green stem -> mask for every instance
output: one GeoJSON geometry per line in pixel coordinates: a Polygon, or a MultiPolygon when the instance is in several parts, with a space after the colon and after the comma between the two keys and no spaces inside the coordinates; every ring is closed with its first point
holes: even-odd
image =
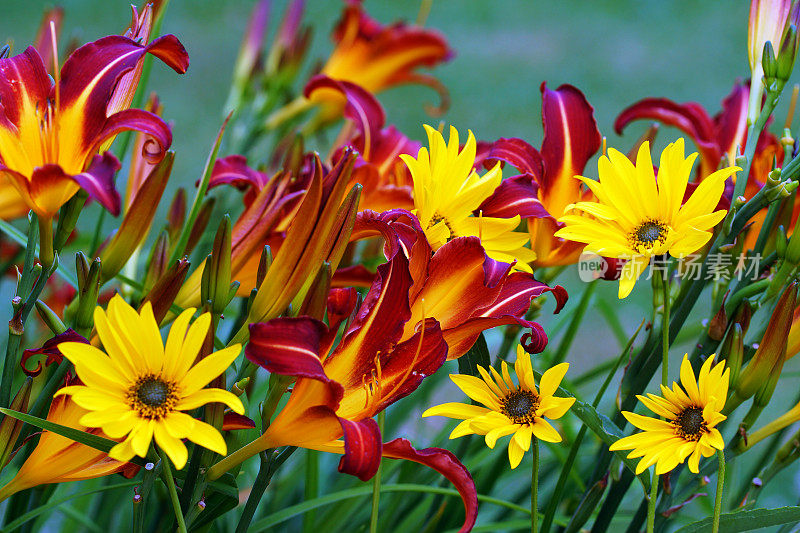
{"type": "Polygon", "coordinates": [[[568,327],[558,346],[557,350],[549,365],[553,366],[563,362],[567,354],[576,335],[592,297],[599,282],[594,281],[589,283],[587,288],[583,293],[577,307],[574,312],[568,327]]]}
{"type": "Polygon", "coordinates": [[[663,305],[664,307],[662,321],[662,377],[661,384],[666,387],[668,383],[668,361],[669,339],[670,305],[670,291],[669,274],[665,271],[663,281],[663,305]]]}
{"type": "Polygon", "coordinates": [[[717,453],[719,464],[717,487],[713,520],[712,533],[718,533],[720,516],[721,512],[723,488],[725,476],[725,459],[723,450],[718,450],[717,453]]]}
{"type": "Polygon", "coordinates": [[[651,486],[651,490],[648,503],[647,514],[647,533],[653,533],[655,521],[655,513],[659,476],[654,472],[651,486]]]}
{"type": "MultiPolygon", "coordinates": [[[[310,449],[306,451],[306,478],[304,492],[304,500],[311,500],[319,496],[319,452],[310,449]]],[[[316,517],[316,510],[310,510],[303,518],[303,533],[314,533],[316,517]]]]}
{"type": "Polygon", "coordinates": [[[539,445],[537,437],[533,437],[532,442],[533,456],[532,473],[531,496],[531,533],[537,533],[538,529],[538,480],[539,458],[539,445]]]}
{"type": "MultiPolygon", "coordinates": [[[[572,468],[587,430],[587,425],[582,425],[572,444],[569,454],[564,464],[546,508],[541,529],[543,533],[548,533],[553,522],[568,477],[572,471],[572,468]]],[[[645,322],[645,319],[630,338],[618,357],[610,362],[607,366],[607,377],[597,392],[591,406],[596,409],[618,369],[626,359],[633,344],[645,322]]]]}
{"type": "Polygon", "coordinates": [[[178,531],[181,533],[187,533],[187,530],[180,504],[170,464],[169,459],[164,451],[159,449],[159,456],[161,457],[162,465],[162,472],[164,483],[166,484],[178,526],[178,531]]]}
{"type": "Polygon", "coordinates": [[[217,479],[229,470],[240,464],[247,459],[265,450],[266,448],[260,437],[251,442],[229,455],[219,461],[210,468],[207,472],[207,476],[208,480],[212,481],[217,479]]]}
{"type": "Polygon", "coordinates": [[[248,529],[263,495],[269,484],[271,476],[271,471],[272,453],[268,459],[266,454],[262,453],[260,456],[261,460],[259,470],[239,521],[236,528],[235,533],[246,533],[248,529]]]}
{"type": "MultiPolygon", "coordinates": [[[[668,269],[664,271],[662,287],[663,291],[663,303],[662,332],[662,374],[661,383],[665,388],[668,382],[669,342],[670,300],[670,289],[669,276],[668,269]]],[[[650,533],[654,532],[655,518],[655,514],[659,477],[654,470],[650,496],[647,509],[647,532],[650,533]]]]}
{"type": "Polygon", "coordinates": [[[39,217],[38,220],[39,225],[40,243],[39,259],[42,266],[42,274],[46,276],[53,264],[54,259],[53,236],[53,222],[51,218],[47,218],[39,217]]]}
{"type": "MultiPolygon", "coordinates": [[[[379,464],[377,472],[373,479],[372,504],[369,533],[377,533],[378,527],[378,515],[380,495],[381,485],[382,462],[379,464]]],[[[378,412],[377,422],[382,436],[385,423],[385,411],[378,412]]]]}

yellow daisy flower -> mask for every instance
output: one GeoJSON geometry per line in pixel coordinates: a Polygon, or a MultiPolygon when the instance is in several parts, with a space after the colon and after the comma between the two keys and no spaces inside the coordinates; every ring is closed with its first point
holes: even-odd
{"type": "Polygon", "coordinates": [[[697,381],[687,354],[681,365],[680,376],[682,388],[674,381],[671,389],[661,385],[662,396],[651,394],[637,397],[647,408],[666,419],[661,420],[628,412],[622,412],[628,421],[643,432],[622,438],[610,446],[610,451],[633,450],[627,457],[632,458],[642,457],[636,468],[637,475],[655,463],[657,475],[667,473],[688,458],[688,466],[691,472],[698,473],[700,457],[711,457],[718,450],[724,449],[724,441],[716,425],[727,418],[721,413],[727,397],[729,382],[729,371],[722,362],[712,367],[714,356],[710,356],[702,366],[697,381]]]}
{"type": "Polygon", "coordinates": [[[627,259],[620,276],[619,299],[625,298],[653,256],[669,253],[676,257],[683,257],[696,251],[708,242],[712,235],[711,230],[727,215],[725,210],[714,211],[724,190],[725,180],[741,168],[737,167],[723,168],[704,178],[687,201],[682,202],[697,153],[684,157],[684,140],[680,138],[662,151],[656,181],[648,142],[643,142],[638,152],[635,165],[623,154],[611,148],[607,156],[600,156],[598,163],[599,181],[576,175],[597,197],[597,202],[579,202],[566,207],[565,213],[574,210],[582,213],[566,214],[558,220],[567,226],[554,233],[558,237],[587,244],[585,250],[602,256],[627,259]]]}
{"type": "Polygon", "coordinates": [[[515,372],[520,385],[515,385],[511,378],[506,363],[502,362],[502,376],[495,369],[490,367],[491,375],[482,366],[477,367],[483,379],[468,375],[450,375],[451,380],[469,397],[485,406],[456,403],[447,403],[429,408],[421,416],[442,416],[462,420],[450,434],[450,439],[470,434],[485,435],[486,446],[493,448],[500,437],[513,434],[508,447],[510,464],[512,469],[519,465],[525,452],[529,450],[533,437],[549,442],[561,442],[561,435],[543,418],[556,419],[564,415],[575,402],[575,398],[562,398],[553,396],[569,367],[569,363],[562,363],[544,372],[537,392],[529,354],[518,345],[515,372]]]}
{"type": "Polygon", "coordinates": [[[409,168],[413,181],[415,212],[432,248],[436,250],[453,238],[467,236],[478,236],[488,256],[502,262],[517,262],[515,268],[529,272],[533,272],[528,264],[536,259],[536,254],[523,246],[530,240],[527,233],[512,231],[520,224],[520,218],[473,217],[472,213],[490,196],[500,184],[502,179],[502,170],[499,163],[482,177],[473,169],[476,153],[476,140],[470,130],[465,146],[460,150],[458,131],[451,125],[449,142],[445,142],[441,132],[425,124],[430,150],[421,148],[416,159],[406,154],[399,155],[409,168]]]}
{"type": "Polygon", "coordinates": [[[187,449],[180,439],[188,439],[223,456],[227,451],[225,442],[217,429],[182,412],[213,402],[223,403],[239,414],[245,413],[240,398],[225,390],[204,387],[227,369],[240,352],[240,345],[235,345],[213,353],[194,364],[212,320],[206,312],[189,325],[195,309],[187,309],[173,322],[165,347],[149,301],[138,313],[117,294],[110,301],[107,314],[98,306],[94,313],[95,326],[106,353],[88,344],[67,342],[59,345],[60,352],[74,364],[76,372],[85,385],[69,386],[60,389],[55,395],[70,394],[76,404],[90,412],[82,416],[79,423],[88,427],[99,427],[112,439],[127,438],[110,450],[109,457],[121,461],[128,461],[135,455],[145,458],[152,440],[166,453],[179,470],[187,462],[187,449]]]}

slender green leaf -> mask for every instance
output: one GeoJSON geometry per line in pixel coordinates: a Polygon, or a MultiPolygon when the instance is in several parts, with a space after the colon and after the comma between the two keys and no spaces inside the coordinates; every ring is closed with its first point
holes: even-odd
{"type": "MultiPolygon", "coordinates": [[[[728,513],[720,515],[720,531],[731,533],[750,531],[783,524],[800,521],[800,506],[790,506],[772,509],[761,508],[728,513]]],[[[712,527],[712,516],[680,528],[676,533],[698,533],[710,531],[712,527]]]]}
{"type": "Polygon", "coordinates": [[[27,522],[36,518],[42,514],[51,510],[57,509],[65,503],[73,499],[84,497],[100,492],[105,492],[121,488],[132,487],[140,483],[136,480],[97,487],[86,491],[78,492],[57,500],[49,501],[47,504],[29,511],[3,527],[3,533],[11,533],[27,522]]]}
{"type": "Polygon", "coordinates": [[[188,217],[181,232],[167,264],[172,265],[183,256],[185,250],[196,221],[201,209],[208,187],[210,179],[220,146],[224,132],[232,113],[229,113],[225,119],[219,131],[214,144],[208,156],[202,176],[188,217]]]}
{"type": "MultiPolygon", "coordinates": [[[[609,445],[625,436],[620,428],[610,419],[606,416],[596,411],[596,409],[589,404],[576,399],[576,401],[570,409],[570,412],[576,416],[605,443],[609,445]]],[[[635,472],[637,460],[627,458],[628,451],[621,451],[619,452],[614,452],[631,471],[635,472]]],[[[637,476],[643,486],[645,493],[649,493],[650,487],[650,479],[646,471],[637,476]]],[[[575,397],[572,393],[559,386],[558,391],[560,396],[575,397]]],[[[541,373],[534,371],[537,379],[541,379],[541,373]]]]}
{"type": "MultiPolygon", "coordinates": [[[[300,503],[283,509],[251,525],[251,531],[262,531],[285,521],[314,509],[352,498],[362,497],[372,493],[372,487],[370,483],[359,487],[340,491],[300,503]]],[[[418,484],[389,484],[381,486],[381,493],[396,492],[421,492],[460,497],[456,489],[450,489],[418,484]]],[[[504,507],[530,515],[530,509],[502,500],[478,494],[478,501],[504,507]]]]}
{"type": "MultiPolygon", "coordinates": [[[[107,453],[113,447],[118,444],[118,442],[49,421],[38,417],[4,408],[0,408],[0,412],[6,415],[45,430],[51,431],[57,434],[100,451],[107,453]]],[[[135,456],[130,462],[144,466],[147,462],[143,459],[135,456]]]]}

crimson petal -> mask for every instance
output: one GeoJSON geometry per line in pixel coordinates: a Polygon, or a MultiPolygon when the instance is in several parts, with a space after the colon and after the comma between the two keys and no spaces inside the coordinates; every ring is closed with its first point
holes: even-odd
{"type": "Polygon", "coordinates": [[[407,439],[399,438],[383,444],[383,453],[384,457],[409,460],[432,468],[448,479],[455,487],[461,496],[465,509],[465,520],[460,530],[463,533],[470,531],[475,524],[478,506],[477,491],[472,477],[468,471],[455,455],[446,450],[438,448],[415,449],[407,439]]]}
{"type": "Polygon", "coordinates": [[[72,177],[81,187],[88,192],[90,197],[95,199],[115,216],[119,215],[121,207],[121,197],[115,188],[114,177],[116,172],[120,169],[121,165],[115,156],[109,152],[105,152],[102,156],[95,155],[86,171],[72,177]]]}
{"type": "Polygon", "coordinates": [[[593,113],[594,109],[588,102],[582,92],[572,85],[561,85],[555,90],[548,89],[543,81],[540,88],[542,95],[542,112],[544,135],[541,152],[545,170],[544,177],[540,183],[541,187],[548,190],[560,183],[563,187],[571,189],[575,186],[569,182],[573,176],[582,172],[587,162],[600,147],[601,139],[593,113]]]}
{"type": "Polygon", "coordinates": [[[89,344],[88,340],[70,328],[46,341],[39,349],[28,349],[24,350],[20,363],[23,370],[27,375],[34,377],[39,375],[43,368],[41,361],[34,370],[29,370],[26,364],[29,359],[37,355],[46,355],[45,366],[48,366],[54,363],[59,364],[63,359],[63,355],[58,348],[58,345],[64,342],[76,342],[89,344]]]}
{"type": "Polygon", "coordinates": [[[518,215],[524,218],[533,218],[549,217],[550,215],[538,198],[538,185],[530,174],[524,174],[504,179],[491,195],[480,206],[477,211],[488,217],[511,218],[518,215]]]}
{"type": "Polygon", "coordinates": [[[329,381],[322,367],[319,357],[320,342],[327,329],[323,323],[315,319],[307,317],[277,318],[264,323],[258,323],[249,325],[250,339],[245,349],[245,355],[253,363],[263,367],[272,373],[310,378],[325,382],[329,381]]]}
{"type": "Polygon", "coordinates": [[[365,481],[370,479],[376,474],[380,464],[382,453],[382,440],[379,427],[375,421],[371,418],[358,421],[354,421],[339,417],[344,434],[344,454],[340,461],[338,468],[340,472],[357,476],[360,480],[365,481]]]}
{"type": "Polygon", "coordinates": [[[714,124],[705,111],[699,104],[693,103],[678,104],[665,98],[646,98],[628,107],[619,114],[614,124],[615,131],[620,134],[631,121],[644,119],[655,120],[677,128],[689,135],[698,147],[702,158],[702,167],[701,174],[706,175],[715,170],[721,158],[722,154],[718,145],[714,124]]]}

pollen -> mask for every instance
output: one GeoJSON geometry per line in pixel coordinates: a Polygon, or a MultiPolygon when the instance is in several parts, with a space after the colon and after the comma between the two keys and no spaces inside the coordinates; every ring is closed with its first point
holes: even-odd
{"type": "Polygon", "coordinates": [[[127,399],[132,409],[136,411],[141,418],[153,420],[160,420],[173,410],[178,398],[176,391],[176,384],[153,374],[148,374],[139,378],[128,390],[127,399]]]}
{"type": "Polygon", "coordinates": [[[690,406],[681,411],[673,421],[677,435],[683,439],[694,442],[698,441],[707,430],[707,425],[703,415],[703,411],[700,407],[690,406]]]}
{"type": "Polygon", "coordinates": [[[458,236],[449,222],[447,218],[442,215],[437,211],[433,215],[426,229],[429,229],[435,226],[441,221],[447,228],[450,234],[448,241],[457,237],[458,236]]]}
{"type": "Polygon", "coordinates": [[[529,390],[517,390],[511,392],[501,400],[501,412],[510,418],[516,424],[532,424],[534,421],[534,417],[540,402],[538,395],[529,390]]]}

